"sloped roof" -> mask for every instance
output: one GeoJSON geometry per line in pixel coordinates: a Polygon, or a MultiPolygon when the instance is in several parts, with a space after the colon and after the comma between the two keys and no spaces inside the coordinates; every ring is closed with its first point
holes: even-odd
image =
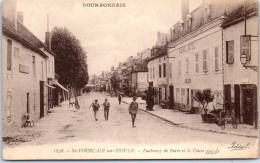
{"type": "MultiPolygon", "coordinates": [[[[222,27],[226,28],[241,21],[244,21],[244,5],[239,5],[238,7],[233,10],[230,14],[228,14],[224,21],[222,25],[222,27]]],[[[249,17],[257,14],[257,5],[256,1],[255,3],[252,1],[248,1],[250,2],[246,3],[246,12],[247,18],[249,17]]]]}
{"type": "Polygon", "coordinates": [[[48,57],[45,53],[40,50],[40,48],[43,48],[53,55],[55,55],[53,52],[47,49],[43,42],[42,42],[31,32],[22,24],[18,21],[17,22],[17,31],[14,26],[13,24],[6,19],[2,17],[2,29],[3,33],[15,39],[20,42],[25,46],[38,53],[43,57],[45,58],[49,58],[48,57]]]}
{"type": "Polygon", "coordinates": [[[161,47],[161,49],[156,53],[157,54],[147,59],[147,63],[148,62],[157,58],[158,58],[167,54],[167,45],[168,47],[167,43],[165,46],[161,47]]]}

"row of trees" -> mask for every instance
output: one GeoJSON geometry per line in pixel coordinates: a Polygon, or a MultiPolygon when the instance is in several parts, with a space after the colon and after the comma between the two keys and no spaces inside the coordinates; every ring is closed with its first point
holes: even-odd
{"type": "Polygon", "coordinates": [[[81,46],[80,42],[67,28],[63,27],[55,27],[52,31],[52,40],[51,42],[52,50],[56,55],[55,64],[55,68],[56,72],[59,76],[59,82],[64,85],[69,85],[77,89],[83,88],[88,82],[89,77],[88,74],[88,69],[86,61],[87,57],[86,54],[87,54],[83,47],[81,46]]]}

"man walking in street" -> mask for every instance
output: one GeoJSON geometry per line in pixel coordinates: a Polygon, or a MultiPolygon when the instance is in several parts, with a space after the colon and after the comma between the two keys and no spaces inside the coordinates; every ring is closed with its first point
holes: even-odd
{"type": "Polygon", "coordinates": [[[133,97],[133,101],[130,103],[129,108],[129,114],[131,115],[132,121],[132,126],[133,128],[137,126],[134,125],[135,121],[138,108],[138,103],[136,101],[137,98],[135,97],[133,97]]]}
{"type": "Polygon", "coordinates": [[[110,102],[109,104],[108,99],[105,99],[105,102],[103,103],[104,109],[104,113],[105,121],[108,121],[109,112],[110,102]]]}
{"type": "Polygon", "coordinates": [[[120,93],[118,97],[119,105],[121,104],[121,97],[120,93]]]}
{"type": "Polygon", "coordinates": [[[96,98],[95,102],[92,103],[89,108],[92,106],[93,107],[94,115],[95,120],[98,121],[97,115],[98,117],[98,111],[100,106],[97,99],[96,98]]]}

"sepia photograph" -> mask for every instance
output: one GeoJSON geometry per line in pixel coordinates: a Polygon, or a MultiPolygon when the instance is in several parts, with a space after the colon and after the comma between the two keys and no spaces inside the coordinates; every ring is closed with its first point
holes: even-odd
{"type": "Polygon", "coordinates": [[[179,159],[259,159],[259,57],[259,33],[258,0],[98,0],[3,0],[1,4],[2,8],[2,131],[2,159],[7,160],[124,160],[179,159]]]}

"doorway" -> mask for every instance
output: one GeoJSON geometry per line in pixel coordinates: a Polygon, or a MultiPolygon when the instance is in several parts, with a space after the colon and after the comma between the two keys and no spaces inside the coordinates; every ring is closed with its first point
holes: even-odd
{"type": "Polygon", "coordinates": [[[40,118],[44,117],[44,81],[40,81],[40,118]]]}
{"type": "Polygon", "coordinates": [[[173,109],[174,105],[174,86],[170,85],[172,86],[169,86],[170,97],[169,102],[170,100],[170,109],[173,109]]]}
{"type": "Polygon", "coordinates": [[[243,92],[244,96],[243,100],[244,108],[244,123],[246,124],[253,125],[253,118],[254,120],[253,113],[254,109],[253,94],[253,89],[244,89],[243,92]]]}
{"type": "Polygon", "coordinates": [[[161,104],[162,98],[162,90],[163,89],[159,88],[159,106],[161,104]]]}
{"type": "Polygon", "coordinates": [[[30,111],[30,104],[29,97],[29,93],[27,93],[27,101],[26,99],[27,103],[27,112],[29,115],[30,111]]]}

